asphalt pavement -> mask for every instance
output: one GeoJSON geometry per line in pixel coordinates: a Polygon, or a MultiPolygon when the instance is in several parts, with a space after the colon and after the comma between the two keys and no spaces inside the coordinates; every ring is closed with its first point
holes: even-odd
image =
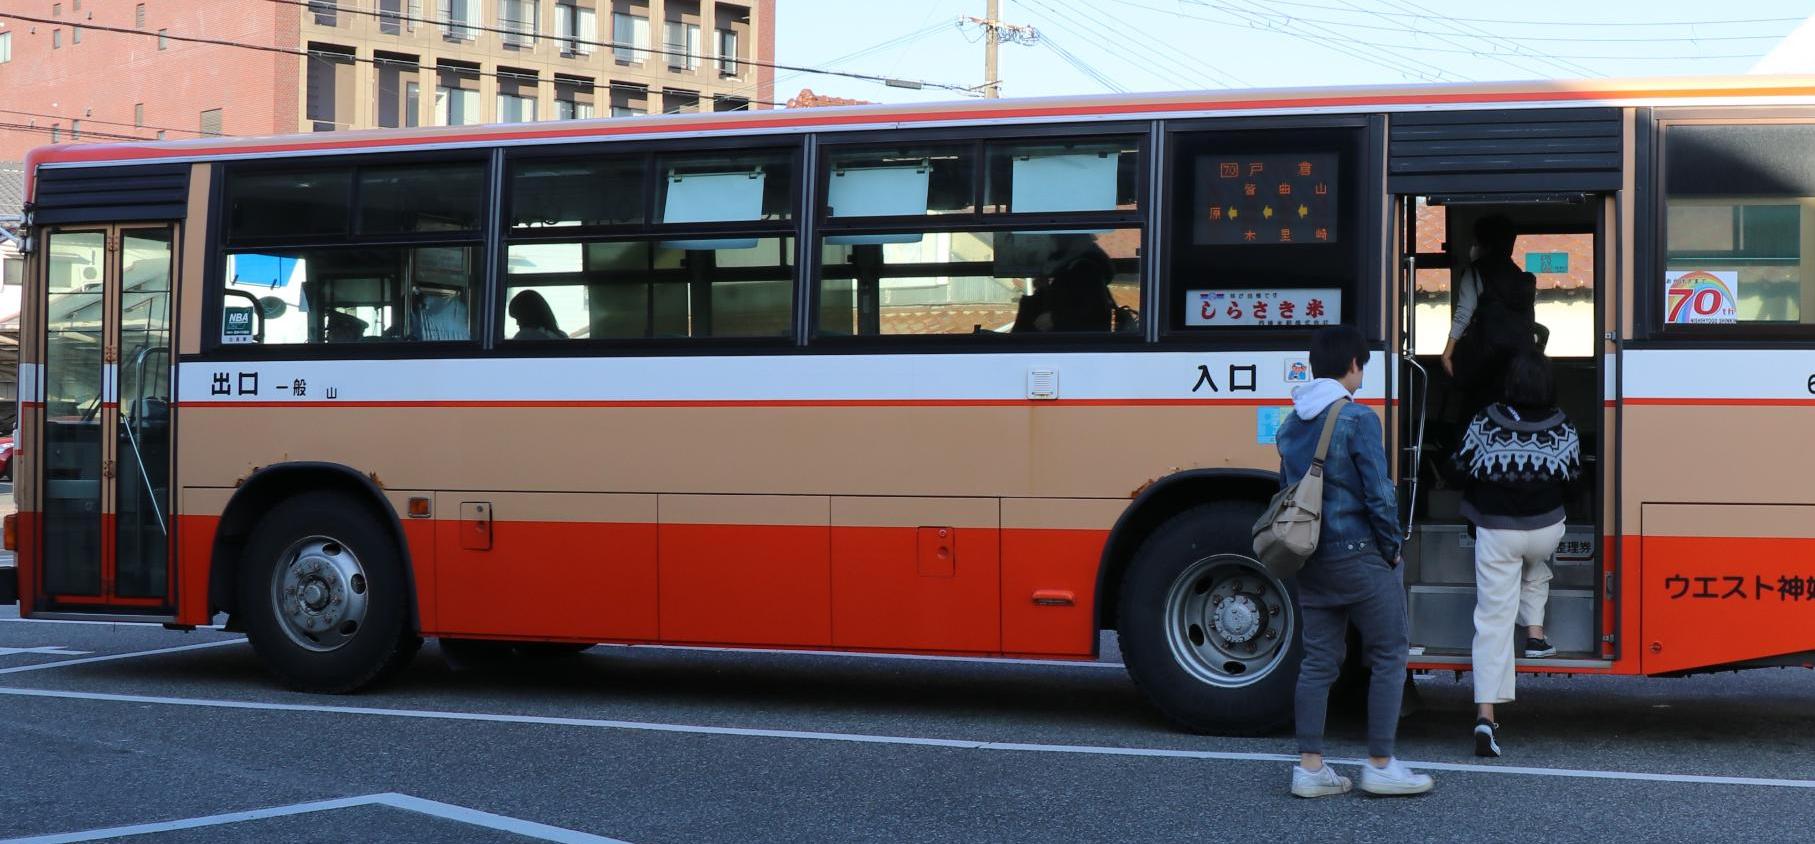
{"type": "MultiPolygon", "coordinates": [[[[267,678],[241,637],[211,629],[182,633],[146,626],[22,621],[0,609],[0,838],[54,835],[50,840],[205,841],[507,841],[747,842],[788,841],[1808,841],[1815,838],[1815,673],[1801,668],[1675,679],[1521,677],[1520,701],[1502,712],[1506,758],[1473,758],[1468,678],[1448,674],[1419,678],[1419,705],[1402,723],[1400,756],[1436,774],[1438,789],[1426,798],[1296,800],[1287,794],[1290,736],[1239,739],[1193,736],[1171,729],[1141,701],[1109,645],[1102,663],[1067,664],[601,646],[576,657],[453,668],[431,642],[398,681],[357,696],[318,696],[284,691],[267,678]]],[[[1333,724],[1331,753],[1341,766],[1364,751],[1359,718],[1333,724]]]]}

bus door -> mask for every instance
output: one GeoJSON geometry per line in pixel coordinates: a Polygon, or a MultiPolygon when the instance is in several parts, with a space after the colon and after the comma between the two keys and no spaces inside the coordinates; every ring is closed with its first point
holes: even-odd
{"type": "Polygon", "coordinates": [[[1601,295],[1613,202],[1608,194],[1566,193],[1398,196],[1398,397],[1401,410],[1396,421],[1402,504],[1408,524],[1405,572],[1413,647],[1423,649],[1415,663],[1466,662],[1472,642],[1475,597],[1474,538],[1461,512],[1462,474],[1451,461],[1469,421],[1489,398],[1459,387],[1443,365],[1442,354],[1452,329],[1452,298],[1467,273],[1476,222],[1491,216],[1505,217],[1516,233],[1513,261],[1537,279],[1537,323],[1556,380],[1559,404],[1582,436],[1583,478],[1566,505],[1566,536],[1550,567],[1553,577],[1543,627],[1559,654],[1547,664],[1603,664],[1602,496],[1604,459],[1611,447],[1604,418],[1603,299],[1601,295]]]}
{"type": "Polygon", "coordinates": [[[40,513],[35,553],[37,569],[31,594],[22,597],[36,613],[94,610],[162,617],[175,607],[171,560],[172,278],[176,226],[106,224],[41,229],[39,247],[43,252],[38,324],[39,373],[36,401],[38,437],[28,439],[40,513]]]}

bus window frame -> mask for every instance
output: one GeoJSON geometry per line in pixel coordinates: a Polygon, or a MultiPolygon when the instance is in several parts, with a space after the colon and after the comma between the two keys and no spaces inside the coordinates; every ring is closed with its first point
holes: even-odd
{"type": "MultiPolygon", "coordinates": [[[[1306,129],[1355,131],[1358,136],[1356,159],[1357,218],[1353,226],[1358,237],[1355,281],[1354,323],[1370,344],[1386,343],[1389,331],[1385,318],[1398,281],[1398,269],[1392,265],[1395,229],[1387,217],[1391,196],[1386,192],[1387,114],[1374,112],[1333,115],[1305,115],[1190,118],[1164,121],[1164,158],[1159,175],[1162,208],[1157,209],[1167,229],[1159,233],[1163,244],[1157,257],[1161,281],[1173,278],[1177,246],[1171,226],[1182,203],[1191,201],[1175,190],[1181,165],[1180,138],[1210,132],[1280,132],[1306,129]]],[[[1316,328],[1251,327],[1204,330],[1174,329],[1171,289],[1162,282],[1154,292],[1156,301],[1153,313],[1160,346],[1168,350],[1241,348],[1263,350],[1303,350],[1316,328]]]]}
{"type": "MultiPolygon", "coordinates": [[[[1634,285],[1634,333],[1641,342],[1658,347],[1704,347],[1708,345],[1815,348],[1815,321],[1799,323],[1738,322],[1730,324],[1668,325],[1660,298],[1668,265],[1668,219],[1669,197],[1667,193],[1668,133],[1671,128],[1686,126],[1732,127],[1741,126],[1792,125],[1815,127],[1815,107],[1766,107],[1662,108],[1652,110],[1636,183],[1641,186],[1640,207],[1645,218],[1638,237],[1645,245],[1639,248],[1634,285]]],[[[1804,256],[1803,261],[1815,261],[1815,254],[1804,256]]]]}
{"type": "Polygon", "coordinates": [[[807,302],[806,346],[819,353],[958,353],[1110,350],[1134,351],[1146,348],[1152,284],[1149,259],[1155,222],[1152,185],[1154,120],[1140,121],[1090,122],[1069,121],[994,127],[971,126],[873,132],[827,132],[814,135],[812,226],[803,228],[802,244],[810,264],[801,267],[807,302]],[[1080,228],[1138,229],[1143,253],[1139,258],[1142,332],[1006,334],[1001,333],[848,336],[821,334],[823,237],[841,234],[916,234],[1014,231],[1036,233],[1080,228]],[[1137,150],[1135,209],[1052,213],[985,213],[989,148],[1028,141],[1077,139],[1083,141],[1118,137],[1132,138],[1137,150]],[[828,152],[924,145],[954,145],[969,144],[974,155],[972,211],[962,213],[840,218],[827,216],[824,200],[830,177],[828,152]]]}
{"type": "Polygon", "coordinates": [[[807,133],[764,133],[759,135],[677,140],[594,141],[503,148],[499,197],[492,220],[498,249],[492,258],[493,280],[486,299],[493,305],[485,331],[494,338],[488,348],[504,358],[591,356],[773,354],[796,347],[802,330],[800,301],[803,291],[804,232],[809,228],[804,216],[801,172],[808,166],[807,133]],[[794,238],[790,268],[793,298],[788,332],[770,337],[591,338],[559,340],[508,340],[508,254],[512,245],[531,243],[644,241],[677,236],[712,238],[794,238]],[[789,219],[670,224],[651,222],[660,196],[656,162],[664,156],[747,150],[787,151],[793,174],[789,181],[789,219]],[[590,157],[628,158],[642,156],[644,168],[643,200],[645,213],[643,223],[596,226],[576,226],[518,229],[508,224],[513,217],[512,179],[520,162],[584,159],[590,157]]]}
{"type": "Polygon", "coordinates": [[[477,357],[484,353],[486,330],[482,322],[469,322],[469,339],[452,341],[416,341],[397,339],[371,343],[223,344],[219,338],[224,305],[227,255],[268,249],[473,247],[478,253],[468,304],[469,321],[483,317],[489,289],[487,248],[494,221],[494,170],[490,145],[418,152],[344,153],[212,162],[206,241],[207,260],[203,276],[200,352],[183,360],[226,361],[389,359],[432,357],[477,357]],[[359,167],[427,163],[476,163],[481,164],[484,184],[479,228],[469,231],[370,235],[355,235],[359,213],[359,167]],[[293,173],[342,168],[353,172],[348,200],[349,228],[346,235],[233,240],[228,236],[228,184],[236,175],[293,173]]]}

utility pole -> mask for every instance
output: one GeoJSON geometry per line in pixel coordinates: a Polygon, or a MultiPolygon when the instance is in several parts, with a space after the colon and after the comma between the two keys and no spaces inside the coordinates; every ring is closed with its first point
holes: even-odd
{"type": "Polygon", "coordinates": [[[1000,0],[988,0],[986,16],[986,20],[983,24],[986,38],[985,43],[985,97],[997,99],[1000,95],[1000,86],[998,68],[998,54],[1001,24],[1000,15],[1000,0]]]}
{"type": "Polygon", "coordinates": [[[960,21],[980,27],[984,32],[985,58],[985,82],[982,87],[985,98],[996,98],[1000,97],[1000,86],[998,52],[1000,44],[1010,41],[1024,45],[1036,44],[1040,35],[1033,26],[1002,23],[1000,16],[1000,0],[987,0],[986,18],[964,16],[960,21]]]}

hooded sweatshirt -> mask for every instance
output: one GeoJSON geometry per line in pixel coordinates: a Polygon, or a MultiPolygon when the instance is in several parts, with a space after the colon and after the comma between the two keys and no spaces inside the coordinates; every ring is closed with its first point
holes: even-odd
{"type": "MultiPolygon", "coordinates": [[[[1396,493],[1388,470],[1380,421],[1373,411],[1352,401],[1342,405],[1325,462],[1324,508],[1318,548],[1312,559],[1334,560],[1348,557],[1376,555],[1391,563],[1398,557],[1401,541],[1396,493]]],[[[1282,484],[1295,483],[1305,475],[1314,457],[1325,414],[1338,399],[1350,397],[1348,391],[1335,379],[1318,379],[1294,390],[1294,411],[1278,431],[1277,443],[1281,459],[1282,484]]],[[[1314,575],[1309,564],[1301,579],[1314,575]]]]}

